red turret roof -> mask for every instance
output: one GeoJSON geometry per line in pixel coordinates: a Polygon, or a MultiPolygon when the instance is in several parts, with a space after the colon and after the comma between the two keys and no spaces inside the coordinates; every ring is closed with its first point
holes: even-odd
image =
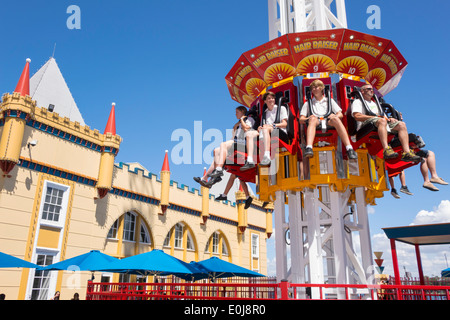
{"type": "Polygon", "coordinates": [[[104,133],[104,134],[109,133],[113,134],[114,135],[116,134],[115,115],[115,103],[112,103],[112,107],[104,133]]]}
{"type": "Polygon", "coordinates": [[[24,96],[29,95],[30,90],[29,89],[29,77],[30,79],[29,72],[29,63],[32,61],[28,58],[27,60],[26,58],[26,63],[18,83],[14,91],[15,92],[19,93],[24,96]]]}
{"type": "Polygon", "coordinates": [[[165,151],[165,156],[161,171],[170,171],[168,157],[168,150],[165,151]]]}

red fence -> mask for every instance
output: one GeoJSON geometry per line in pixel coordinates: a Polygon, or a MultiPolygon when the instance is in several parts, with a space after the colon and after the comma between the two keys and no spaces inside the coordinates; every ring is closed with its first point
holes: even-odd
{"type": "Polygon", "coordinates": [[[88,283],[86,300],[267,300],[280,299],[287,300],[291,299],[334,300],[450,300],[450,286],[391,285],[351,285],[329,284],[292,284],[288,282],[272,283],[265,283],[157,283],[88,283]]]}
{"type": "MultiPolygon", "coordinates": [[[[436,286],[434,285],[443,286],[450,286],[450,278],[446,277],[434,277],[432,278],[428,277],[424,277],[424,281],[423,285],[427,285],[436,286]]],[[[403,285],[421,285],[420,280],[420,278],[410,277],[401,277],[399,282],[403,285]]],[[[388,284],[396,284],[395,277],[390,276],[392,277],[389,277],[388,284]]]]}

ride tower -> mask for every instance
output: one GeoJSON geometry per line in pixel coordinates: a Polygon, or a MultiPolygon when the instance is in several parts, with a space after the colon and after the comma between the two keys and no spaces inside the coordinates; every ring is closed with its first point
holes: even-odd
{"type": "MultiPolygon", "coordinates": [[[[294,188],[275,190],[275,214],[276,256],[277,266],[276,270],[277,280],[288,279],[294,283],[366,283],[372,274],[371,265],[371,245],[364,186],[355,186],[352,191],[349,185],[336,188],[336,184],[348,178],[348,165],[343,162],[341,145],[339,137],[337,144],[315,152],[314,156],[309,163],[298,163],[298,173],[288,167],[292,156],[285,154],[282,162],[283,168],[276,169],[279,183],[295,175],[313,183],[306,182],[303,189],[294,188]],[[359,233],[362,257],[362,266],[353,248],[353,233],[359,233]],[[290,244],[291,273],[288,272],[288,248],[290,244]],[[355,213],[356,203],[356,216],[351,217],[354,223],[351,227],[350,217],[355,213]],[[284,210],[286,201],[288,205],[288,211],[284,210]],[[306,172],[302,175],[302,165],[306,172]]],[[[331,2],[319,1],[279,0],[269,0],[269,35],[271,39],[289,33],[324,30],[335,27],[346,28],[347,24],[344,0],[335,0],[337,16],[330,11],[331,2]]],[[[360,152],[357,159],[366,159],[367,155],[360,152]]],[[[311,295],[317,295],[313,288],[311,295]]]]}
{"type": "MultiPolygon", "coordinates": [[[[401,161],[400,157],[387,161],[383,160],[383,150],[375,127],[366,127],[356,130],[356,124],[351,114],[351,104],[356,99],[363,99],[358,88],[367,83],[372,84],[377,94],[374,99],[382,114],[395,113],[395,109],[376,97],[381,97],[397,86],[407,63],[393,43],[389,40],[347,29],[344,0],[335,1],[336,16],[330,11],[333,1],[269,0],[269,25],[270,41],[242,54],[225,78],[232,99],[246,106],[262,120],[266,106],[263,100],[263,94],[268,91],[275,93],[278,109],[286,108],[288,116],[286,132],[274,129],[271,140],[271,166],[258,165],[254,171],[240,171],[238,163],[244,163],[246,147],[237,148],[226,169],[244,181],[255,182],[260,200],[274,203],[274,221],[277,281],[287,280],[293,283],[332,284],[373,284],[374,274],[367,205],[374,205],[377,198],[383,197],[383,192],[388,190],[386,168],[391,168],[390,172],[399,172],[412,164],[401,161]],[[314,156],[309,158],[303,156],[306,144],[306,124],[299,122],[300,112],[304,103],[312,99],[311,82],[319,78],[325,85],[325,95],[330,103],[333,98],[341,108],[344,115],[342,121],[351,137],[351,143],[358,156],[355,160],[348,159],[346,150],[335,129],[326,125],[326,120],[317,128],[313,146],[314,156]]],[[[344,292],[338,289],[331,289],[326,293],[342,299],[344,292]]],[[[253,159],[261,158],[262,144],[259,140],[259,150],[254,152],[253,159]]],[[[311,298],[319,298],[319,292],[311,288],[311,298]]],[[[371,298],[363,290],[352,294],[359,294],[366,298],[371,298]]],[[[299,297],[306,295],[306,291],[297,290],[299,297]]],[[[397,139],[391,133],[388,140],[397,139]]]]}

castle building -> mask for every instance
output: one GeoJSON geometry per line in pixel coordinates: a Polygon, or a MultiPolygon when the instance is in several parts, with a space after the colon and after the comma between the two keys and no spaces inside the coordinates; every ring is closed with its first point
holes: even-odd
{"type": "MultiPolygon", "coordinates": [[[[272,204],[263,207],[263,203],[255,199],[250,208],[244,209],[245,196],[242,191],[235,191],[236,201],[217,201],[208,188],[194,189],[171,179],[168,155],[161,155],[162,167],[159,175],[153,174],[138,163],[115,163],[115,157],[119,151],[122,139],[116,132],[114,103],[111,108],[104,132],[89,127],[84,121],[54,59],[51,59],[30,78],[28,58],[14,93],[3,94],[0,112],[0,251],[43,266],[48,265],[94,250],[119,258],[128,257],[155,249],[160,249],[186,262],[202,260],[214,256],[267,275],[266,241],[272,232],[272,204]]],[[[70,299],[76,291],[84,299],[87,281],[92,277],[90,272],[56,271],[41,271],[33,269],[0,269],[0,289],[7,299],[50,299],[56,291],[61,291],[61,299],[70,299]]],[[[94,281],[111,282],[141,280],[129,275],[96,272],[94,281]]]]}

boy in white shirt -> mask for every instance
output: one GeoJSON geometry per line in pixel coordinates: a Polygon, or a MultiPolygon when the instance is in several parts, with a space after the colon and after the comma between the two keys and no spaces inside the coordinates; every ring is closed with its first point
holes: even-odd
{"type": "Polygon", "coordinates": [[[377,128],[381,144],[384,149],[383,153],[384,159],[392,159],[397,157],[398,153],[394,152],[387,140],[388,132],[397,132],[399,140],[404,151],[401,158],[402,161],[416,162],[420,162],[420,156],[415,155],[414,151],[409,149],[409,138],[406,124],[402,121],[392,118],[383,117],[377,107],[376,103],[371,100],[374,95],[372,84],[366,84],[361,87],[362,96],[371,112],[376,115],[370,115],[365,108],[362,101],[360,99],[356,99],[352,104],[352,115],[357,122],[357,130],[369,123],[373,123],[377,128]]]}
{"type": "Polygon", "coordinates": [[[263,100],[267,107],[265,114],[265,119],[261,120],[263,121],[262,126],[259,127],[257,132],[255,131],[251,131],[247,133],[247,150],[248,155],[246,164],[239,169],[242,171],[248,170],[256,166],[255,165],[252,157],[254,145],[254,139],[259,135],[262,139],[264,146],[264,153],[263,158],[260,164],[263,166],[268,166],[270,163],[270,151],[271,143],[270,145],[271,134],[274,128],[279,128],[285,132],[286,132],[287,123],[288,117],[286,109],[282,108],[280,111],[280,123],[275,123],[277,111],[278,106],[275,103],[275,93],[268,91],[263,96],[263,100]]]}
{"type": "MultiPolygon", "coordinates": [[[[308,122],[306,142],[305,157],[311,157],[314,155],[312,147],[316,132],[316,129],[320,122],[319,118],[325,116],[328,110],[328,98],[324,96],[324,90],[325,86],[323,82],[317,79],[310,83],[310,87],[314,96],[310,103],[312,103],[311,110],[312,114],[310,114],[309,102],[307,100],[303,106],[300,115],[300,122],[304,123],[308,122]]],[[[342,110],[332,98],[331,101],[332,113],[327,118],[328,123],[335,128],[346,148],[349,159],[357,159],[357,155],[351,144],[346,130],[341,120],[343,117],[342,110]]]]}
{"type": "Polygon", "coordinates": [[[235,142],[240,143],[245,143],[246,136],[246,132],[252,128],[255,122],[253,118],[249,116],[247,118],[246,113],[247,109],[243,106],[236,107],[236,117],[239,121],[233,126],[233,133],[234,139],[226,141],[221,143],[220,147],[214,149],[214,160],[208,169],[202,177],[194,177],[194,180],[199,183],[203,186],[210,188],[214,184],[221,181],[221,176],[223,176],[223,166],[225,162],[227,154],[229,149],[232,148],[235,142]],[[207,182],[208,177],[212,179],[207,182]]]}

